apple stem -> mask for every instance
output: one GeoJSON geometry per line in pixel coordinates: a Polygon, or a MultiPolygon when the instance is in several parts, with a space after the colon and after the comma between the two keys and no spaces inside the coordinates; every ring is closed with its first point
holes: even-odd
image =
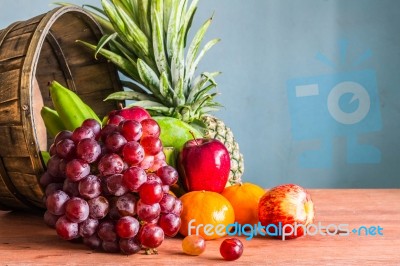
{"type": "Polygon", "coordinates": [[[121,109],[119,110],[123,109],[123,104],[119,102],[118,105],[118,109],[121,109]]]}
{"type": "Polygon", "coordinates": [[[189,131],[192,136],[193,136],[193,140],[194,140],[197,146],[199,146],[199,143],[198,143],[193,131],[189,131]]]}

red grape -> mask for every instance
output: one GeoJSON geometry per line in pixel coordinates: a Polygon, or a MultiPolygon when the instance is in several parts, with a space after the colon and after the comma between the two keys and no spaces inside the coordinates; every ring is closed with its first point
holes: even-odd
{"type": "Polygon", "coordinates": [[[143,203],[141,199],[137,202],[136,211],[139,218],[140,219],[147,222],[150,222],[155,219],[160,215],[161,211],[161,209],[159,203],[151,204],[151,205],[143,203]]]}
{"type": "Polygon", "coordinates": [[[108,214],[109,208],[109,204],[108,200],[104,197],[102,196],[100,196],[89,200],[88,202],[89,208],[89,216],[94,219],[98,219],[99,220],[103,218],[108,214]]]}
{"type": "Polygon", "coordinates": [[[67,193],[64,192],[64,191],[58,190],[53,193],[47,196],[46,201],[46,207],[49,212],[54,215],[63,215],[65,212],[65,204],[69,199],[70,198],[67,193]]]}
{"type": "Polygon", "coordinates": [[[148,248],[156,248],[161,245],[164,239],[164,234],[163,230],[159,226],[152,224],[144,224],[141,230],[139,238],[142,245],[148,248]]]}
{"type": "Polygon", "coordinates": [[[89,207],[88,203],[84,200],[78,197],[73,197],[66,202],[66,209],[65,213],[68,219],[73,222],[78,223],[82,222],[88,218],[89,214],[89,207]]]}
{"type": "Polygon", "coordinates": [[[47,210],[46,210],[43,217],[44,219],[45,224],[52,228],[55,228],[56,223],[60,216],[56,215],[55,215],[51,213],[47,210]]]}
{"type": "Polygon", "coordinates": [[[121,122],[125,120],[125,118],[119,115],[115,114],[116,115],[109,116],[107,123],[109,125],[114,125],[118,126],[121,122]]]}
{"type": "Polygon", "coordinates": [[[57,221],[55,226],[56,228],[57,234],[62,238],[66,240],[71,240],[79,237],[78,228],[78,223],[72,222],[71,222],[65,215],[60,217],[57,221]]]}
{"type": "Polygon", "coordinates": [[[168,193],[164,193],[164,194],[160,202],[159,202],[161,210],[161,213],[170,213],[174,210],[176,198],[170,194],[168,193]]]}
{"type": "Polygon", "coordinates": [[[135,165],[137,165],[144,159],[145,153],[143,148],[138,142],[134,141],[130,141],[123,147],[122,152],[123,157],[124,161],[128,163],[130,166],[135,165]]]}
{"type": "Polygon", "coordinates": [[[120,251],[119,244],[119,243],[116,239],[115,241],[103,241],[102,244],[102,248],[105,252],[110,253],[117,253],[120,251]]]}
{"type": "Polygon", "coordinates": [[[108,192],[112,195],[117,196],[121,196],[128,192],[128,188],[124,185],[123,180],[123,175],[121,174],[116,174],[109,176],[105,177],[105,182],[107,189],[108,192]]]}
{"type": "Polygon", "coordinates": [[[101,153],[101,147],[95,139],[86,138],[78,142],[76,149],[76,152],[77,158],[81,159],[88,163],[92,163],[96,161],[99,157],[101,153]]]}
{"type": "Polygon", "coordinates": [[[113,222],[109,220],[104,220],[99,224],[97,232],[98,236],[104,241],[116,241],[118,237],[116,232],[114,222],[113,222]]]}
{"type": "Polygon", "coordinates": [[[168,213],[166,214],[161,214],[158,224],[163,230],[166,236],[170,237],[174,237],[178,232],[180,228],[181,224],[181,218],[178,216],[172,213],[168,213]]]}
{"type": "Polygon", "coordinates": [[[101,182],[99,178],[97,176],[93,175],[89,175],[83,179],[79,181],[78,186],[78,190],[80,195],[85,198],[87,199],[91,199],[97,197],[101,194],[101,182]]]}
{"type": "Polygon", "coordinates": [[[171,166],[167,165],[166,166],[160,167],[157,171],[156,173],[160,178],[162,180],[163,184],[171,186],[175,184],[177,181],[179,177],[177,170],[171,166]]]}
{"type": "Polygon", "coordinates": [[[89,218],[84,221],[80,223],[79,224],[79,235],[82,237],[89,237],[96,233],[97,228],[99,224],[99,221],[96,219],[89,218]]]}
{"type": "Polygon", "coordinates": [[[72,136],[72,132],[68,130],[62,130],[64,131],[60,131],[55,137],[54,142],[55,145],[60,141],[64,139],[70,139],[72,136]]]}
{"type": "Polygon", "coordinates": [[[106,137],[105,141],[105,145],[106,149],[110,152],[114,152],[115,153],[119,152],[122,148],[127,142],[123,135],[122,135],[118,132],[112,132],[106,137]]]}
{"type": "Polygon", "coordinates": [[[89,175],[90,171],[90,167],[89,164],[84,161],[80,159],[73,159],[66,164],[66,170],[65,168],[67,178],[74,182],[78,181],[89,175]]]}
{"type": "Polygon", "coordinates": [[[120,156],[114,153],[110,153],[103,156],[100,160],[98,165],[98,169],[101,174],[101,175],[105,176],[109,175],[118,174],[122,172],[124,168],[124,162],[120,156]]]}
{"type": "Polygon", "coordinates": [[[139,141],[142,135],[142,128],[141,124],[137,121],[133,120],[125,120],[119,124],[119,128],[121,133],[125,138],[128,141],[139,141]]]}
{"type": "Polygon", "coordinates": [[[75,152],[75,143],[70,139],[63,139],[56,144],[56,152],[59,157],[66,159],[70,159],[74,156],[75,152]]]}
{"type": "Polygon", "coordinates": [[[76,143],[77,143],[83,139],[87,138],[91,138],[95,139],[95,134],[92,130],[92,129],[86,126],[83,126],[76,128],[72,133],[71,139],[76,143]]]}
{"type": "Polygon", "coordinates": [[[106,139],[108,135],[114,132],[118,132],[118,126],[116,125],[110,124],[108,125],[107,125],[102,129],[100,133],[100,137],[103,142],[105,142],[106,139]]]}
{"type": "Polygon", "coordinates": [[[142,127],[143,133],[142,137],[150,136],[155,137],[159,137],[160,133],[160,128],[157,122],[153,119],[149,118],[150,119],[145,119],[140,122],[142,127]]]}
{"type": "Polygon", "coordinates": [[[163,196],[163,192],[162,187],[160,184],[155,181],[146,181],[139,189],[139,195],[142,202],[149,205],[160,202],[163,196]]]}
{"type": "Polygon", "coordinates": [[[143,160],[142,160],[138,166],[143,169],[146,170],[147,170],[153,167],[154,163],[154,156],[146,155],[143,160]]]}
{"type": "Polygon", "coordinates": [[[146,173],[142,168],[134,166],[132,166],[123,172],[123,181],[125,185],[130,191],[134,192],[138,192],[139,189],[141,185],[147,181],[147,177],[146,173]]]}
{"type": "Polygon", "coordinates": [[[78,185],[79,187],[79,183],[78,182],[74,182],[68,179],[65,179],[62,190],[67,193],[70,197],[76,197],[80,196],[79,190],[78,185]]]}
{"type": "Polygon", "coordinates": [[[129,193],[119,197],[118,198],[115,203],[115,207],[118,212],[120,216],[134,216],[136,213],[136,199],[134,195],[129,193]]]}
{"type": "Polygon", "coordinates": [[[115,229],[119,237],[124,238],[130,238],[135,237],[139,230],[139,224],[138,220],[133,217],[129,216],[124,216],[118,220],[116,224],[115,229]]]}
{"type": "Polygon", "coordinates": [[[91,129],[95,135],[96,139],[99,139],[101,129],[101,125],[100,124],[97,120],[93,119],[86,119],[82,124],[82,126],[85,126],[91,129]]]}
{"type": "Polygon", "coordinates": [[[161,140],[157,137],[149,136],[145,136],[147,137],[143,137],[140,141],[140,146],[141,144],[143,148],[146,155],[155,155],[159,153],[162,149],[163,148],[161,140]]]}
{"type": "Polygon", "coordinates": [[[98,234],[94,234],[88,237],[84,237],[83,239],[83,243],[88,247],[94,250],[99,249],[102,247],[102,240],[96,235],[98,234]]]}
{"type": "Polygon", "coordinates": [[[123,254],[130,255],[137,253],[141,250],[141,246],[139,242],[136,238],[130,238],[128,239],[120,239],[119,242],[120,249],[123,254]]]}
{"type": "Polygon", "coordinates": [[[228,238],[223,241],[220,246],[220,253],[224,259],[230,261],[238,259],[242,254],[243,252],[243,245],[241,241],[239,239],[235,238],[228,238]]]}
{"type": "Polygon", "coordinates": [[[57,155],[52,155],[54,156],[51,156],[47,163],[47,171],[50,175],[54,177],[58,177],[61,175],[59,167],[60,163],[62,159],[62,158],[57,155]]]}

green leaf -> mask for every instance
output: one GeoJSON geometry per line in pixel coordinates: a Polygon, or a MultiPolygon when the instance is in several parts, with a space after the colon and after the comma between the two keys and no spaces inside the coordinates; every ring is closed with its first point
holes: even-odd
{"type": "Polygon", "coordinates": [[[157,100],[153,97],[147,94],[141,93],[134,91],[118,91],[120,92],[115,92],[107,96],[107,98],[103,100],[105,101],[112,100],[127,100],[146,101],[155,101],[157,100]]]}
{"type": "Polygon", "coordinates": [[[175,93],[174,96],[174,104],[175,106],[179,106],[185,104],[185,98],[183,92],[183,78],[180,78],[177,83],[177,84],[174,89],[175,93]]]}
{"type": "Polygon", "coordinates": [[[114,39],[118,36],[118,33],[114,32],[114,33],[110,35],[106,34],[103,35],[99,41],[97,45],[96,50],[94,55],[97,60],[97,55],[100,50],[110,41],[114,39]]]}
{"type": "MultiPolygon", "coordinates": [[[[128,76],[133,77],[138,76],[136,67],[128,60],[117,54],[104,48],[99,51],[100,54],[112,62],[123,72],[128,76]]],[[[96,46],[86,42],[77,40],[77,42],[82,44],[90,49],[94,51],[96,50],[96,46]]]]}
{"type": "Polygon", "coordinates": [[[163,27],[163,11],[162,0],[153,0],[151,4],[151,15],[152,35],[153,45],[154,57],[159,73],[166,72],[168,76],[171,69],[169,69],[167,60],[164,48],[163,27]]]}
{"type": "Polygon", "coordinates": [[[215,77],[221,73],[222,72],[211,72],[213,73],[204,72],[195,80],[191,90],[187,98],[187,103],[191,103],[195,101],[195,96],[204,86],[207,82],[211,82],[211,84],[215,84],[216,85],[214,78],[215,77]]]}
{"type": "Polygon", "coordinates": [[[143,93],[149,95],[150,95],[150,93],[137,84],[133,82],[125,80],[121,80],[121,82],[122,86],[134,91],[141,93],[143,93]]]}
{"type": "Polygon", "coordinates": [[[213,18],[210,18],[202,25],[193,38],[193,39],[188,49],[186,60],[185,64],[190,67],[193,63],[197,54],[200,44],[203,39],[206,32],[211,23],[212,19],[213,18]]]}
{"type": "MultiPolygon", "coordinates": [[[[171,87],[170,86],[168,78],[166,72],[163,72],[160,77],[160,91],[161,95],[165,98],[168,99],[171,97],[168,97],[169,92],[170,92],[174,93],[171,87]]],[[[169,104],[172,104],[172,102],[168,101],[169,104]]]]}
{"type": "Polygon", "coordinates": [[[187,64],[186,71],[187,71],[185,74],[185,82],[184,86],[186,89],[189,85],[196,69],[199,63],[209,49],[210,49],[221,40],[219,39],[214,39],[206,43],[206,44],[200,52],[197,58],[188,65],[187,64]]]}
{"type": "Polygon", "coordinates": [[[135,53],[139,55],[142,54],[144,59],[149,58],[151,53],[150,46],[149,47],[150,42],[146,36],[125,10],[121,8],[122,9],[117,9],[117,12],[119,16],[126,28],[125,35],[129,41],[136,44],[139,49],[139,50],[135,53]]]}
{"type": "Polygon", "coordinates": [[[182,26],[183,31],[182,32],[183,36],[182,37],[183,47],[186,47],[186,41],[188,34],[189,30],[190,30],[195,13],[196,13],[198,0],[193,0],[190,5],[188,11],[186,12],[181,28],[182,26]]]}
{"type": "Polygon", "coordinates": [[[166,107],[162,104],[158,102],[154,101],[139,101],[131,104],[128,106],[139,106],[148,109],[148,108],[154,110],[159,110],[168,111],[171,109],[167,107],[166,107]]]}
{"type": "MultiPolygon", "coordinates": [[[[173,55],[173,54],[178,52],[178,48],[177,41],[178,36],[181,25],[182,16],[184,15],[184,8],[186,1],[187,0],[174,0],[176,1],[171,1],[170,12],[168,19],[167,36],[166,46],[167,48],[167,55],[170,62],[172,61],[173,55]]],[[[164,19],[167,20],[166,16],[164,19]]]]}
{"type": "Polygon", "coordinates": [[[151,26],[149,21],[150,13],[150,8],[151,0],[150,1],[150,3],[149,0],[138,0],[137,4],[138,6],[138,13],[142,15],[138,16],[139,25],[142,30],[149,39],[150,39],[152,35],[151,32],[151,26]]]}
{"type": "Polygon", "coordinates": [[[125,33],[126,32],[125,25],[121,19],[114,6],[107,0],[101,0],[101,3],[104,11],[110,21],[110,22],[113,26],[113,28],[123,36],[125,36],[124,32],[125,33]]]}
{"type": "Polygon", "coordinates": [[[155,97],[159,99],[163,104],[164,105],[168,105],[165,98],[162,95],[159,90],[160,86],[160,81],[156,74],[143,60],[139,59],[138,58],[137,63],[138,71],[140,78],[145,86],[153,93],[155,97]]]}

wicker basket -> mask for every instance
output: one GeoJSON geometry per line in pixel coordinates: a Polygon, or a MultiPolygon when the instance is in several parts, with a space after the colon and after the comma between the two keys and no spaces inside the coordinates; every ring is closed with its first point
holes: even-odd
{"type": "Polygon", "coordinates": [[[101,116],[105,114],[116,107],[114,103],[103,102],[104,97],[112,92],[121,89],[117,71],[114,66],[104,60],[95,60],[92,53],[74,41],[78,39],[96,44],[102,34],[99,26],[90,15],[81,8],[73,7],[61,7],[23,22],[17,22],[0,31],[0,209],[5,210],[21,209],[26,210],[34,210],[43,208],[43,192],[38,181],[44,170],[44,165],[39,151],[45,150],[52,139],[48,137],[39,113],[43,104],[52,107],[47,85],[49,81],[56,80],[73,90],[101,116]]]}

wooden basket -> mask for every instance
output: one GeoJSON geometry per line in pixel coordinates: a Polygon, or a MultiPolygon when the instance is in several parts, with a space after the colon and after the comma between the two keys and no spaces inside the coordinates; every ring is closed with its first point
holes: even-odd
{"type": "Polygon", "coordinates": [[[26,21],[14,23],[0,31],[0,210],[13,210],[17,209],[32,210],[43,208],[43,191],[39,184],[39,179],[44,170],[44,165],[39,151],[47,149],[47,145],[53,140],[47,136],[40,115],[40,110],[43,105],[52,106],[47,84],[54,79],[73,90],[102,117],[111,110],[116,108],[116,104],[102,101],[108,94],[121,89],[117,71],[113,65],[103,60],[94,60],[93,53],[77,43],[77,39],[96,44],[102,34],[100,27],[90,15],[81,8],[73,7],[61,7],[26,21]],[[36,79],[39,90],[35,90],[36,79]]]}

